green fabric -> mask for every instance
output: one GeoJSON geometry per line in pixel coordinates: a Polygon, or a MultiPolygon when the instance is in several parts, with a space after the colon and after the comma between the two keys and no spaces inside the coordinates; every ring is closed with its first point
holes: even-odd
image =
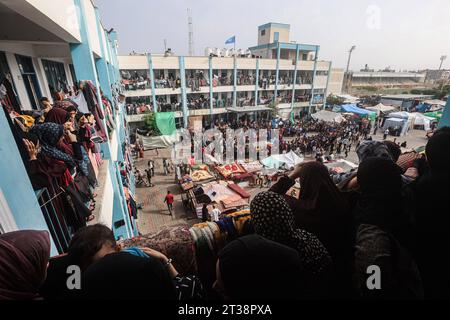
{"type": "Polygon", "coordinates": [[[176,131],[175,120],[174,112],[159,112],[155,114],[155,119],[156,125],[158,129],[161,133],[163,135],[171,135],[176,131]]]}
{"type": "Polygon", "coordinates": [[[423,114],[426,116],[431,117],[436,119],[440,119],[442,116],[443,112],[442,111],[439,111],[435,112],[428,112],[423,114]]]}

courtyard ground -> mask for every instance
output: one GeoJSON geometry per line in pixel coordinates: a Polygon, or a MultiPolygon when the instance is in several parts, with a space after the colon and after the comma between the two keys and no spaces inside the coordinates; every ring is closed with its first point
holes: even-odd
{"type": "MultiPolygon", "coordinates": [[[[182,204],[181,196],[182,192],[179,186],[175,182],[175,177],[173,172],[168,175],[164,175],[162,163],[164,158],[170,158],[171,148],[167,148],[158,150],[158,155],[155,150],[145,151],[144,158],[136,159],[134,165],[142,171],[147,168],[147,163],[150,159],[154,160],[155,166],[155,175],[152,179],[153,187],[137,186],[136,191],[138,202],[142,203],[143,207],[138,214],[138,227],[141,233],[143,234],[156,232],[167,226],[183,224],[191,226],[196,223],[200,222],[200,220],[192,217],[187,217],[182,204]],[[175,198],[173,215],[170,215],[164,200],[169,189],[175,198]]],[[[396,142],[407,142],[407,149],[415,148],[427,144],[427,139],[423,130],[413,130],[403,137],[394,137],[390,136],[387,139],[392,141],[396,138],[396,142]]],[[[354,163],[358,163],[358,159],[353,146],[351,151],[346,159],[354,163]]],[[[267,189],[252,188],[247,190],[251,195],[251,199],[258,193],[267,189]]],[[[372,136],[375,141],[382,141],[383,137],[382,132],[378,132],[377,136],[372,136]]]]}

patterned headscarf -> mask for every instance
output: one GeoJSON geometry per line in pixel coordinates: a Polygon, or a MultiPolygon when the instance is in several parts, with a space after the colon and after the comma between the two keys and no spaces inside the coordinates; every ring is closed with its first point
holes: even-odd
{"type": "Polygon", "coordinates": [[[356,150],[359,160],[360,163],[364,161],[366,159],[370,157],[387,158],[385,159],[393,160],[393,157],[386,144],[382,142],[378,141],[367,141],[367,140],[362,142],[356,150]]]}
{"type": "Polygon", "coordinates": [[[250,209],[252,216],[252,222],[256,233],[270,240],[281,243],[297,250],[306,270],[316,275],[321,273],[331,265],[331,257],[326,249],[316,236],[304,230],[296,228],[294,216],[288,204],[282,195],[270,191],[259,193],[252,201],[250,205],[250,209]]]}
{"type": "Polygon", "coordinates": [[[74,160],[71,156],[57,148],[57,145],[64,132],[64,126],[55,123],[47,122],[49,123],[40,124],[33,127],[29,132],[37,135],[42,145],[41,153],[46,156],[59,160],[63,161],[71,168],[77,166],[74,160]]]}

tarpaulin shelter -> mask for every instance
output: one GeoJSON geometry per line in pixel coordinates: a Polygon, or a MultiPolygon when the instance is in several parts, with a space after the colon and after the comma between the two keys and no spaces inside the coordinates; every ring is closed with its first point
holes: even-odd
{"type": "Polygon", "coordinates": [[[261,161],[263,165],[269,168],[272,168],[277,169],[284,165],[288,168],[292,168],[296,165],[304,161],[304,159],[300,157],[292,151],[288,152],[290,153],[273,155],[261,161]]]}
{"type": "Polygon", "coordinates": [[[155,120],[157,128],[158,128],[162,135],[171,135],[176,131],[175,120],[175,113],[173,112],[157,112],[159,113],[155,113],[155,120]]]}
{"type": "Polygon", "coordinates": [[[416,112],[411,114],[414,116],[414,126],[423,126],[423,129],[428,131],[429,130],[431,129],[431,123],[434,121],[436,121],[436,119],[432,117],[429,117],[421,113],[416,112]]]}
{"type": "Polygon", "coordinates": [[[367,110],[376,112],[377,115],[380,115],[380,113],[386,114],[395,110],[396,110],[396,107],[390,106],[385,105],[381,103],[378,104],[372,107],[368,107],[366,108],[367,110]]]}
{"type": "Polygon", "coordinates": [[[409,128],[407,119],[397,118],[387,118],[384,123],[383,130],[391,128],[395,129],[395,128],[399,127],[400,129],[400,135],[405,135],[407,132],[409,128]]]}
{"type": "Polygon", "coordinates": [[[341,114],[334,112],[323,110],[321,110],[313,114],[311,114],[311,116],[313,119],[327,122],[333,122],[340,123],[343,121],[345,121],[345,119],[341,114]]]}
{"type": "Polygon", "coordinates": [[[424,103],[434,106],[436,106],[445,107],[446,103],[446,101],[435,99],[431,99],[433,100],[425,100],[424,103]]]}
{"type": "Polygon", "coordinates": [[[410,113],[403,111],[399,111],[401,112],[393,112],[389,114],[389,118],[386,119],[384,124],[383,127],[384,130],[391,127],[394,128],[398,126],[400,126],[401,130],[400,135],[405,135],[411,127],[412,129],[414,125],[415,116],[410,113]]]}
{"type": "Polygon", "coordinates": [[[424,113],[424,115],[430,117],[434,118],[438,120],[442,117],[443,112],[442,111],[439,111],[435,112],[430,112],[424,113]]]}
{"type": "Polygon", "coordinates": [[[137,134],[136,136],[139,141],[141,141],[144,148],[152,149],[157,148],[164,148],[172,145],[180,141],[180,137],[176,132],[171,135],[151,136],[150,137],[144,136],[137,134]]]}
{"type": "Polygon", "coordinates": [[[357,107],[355,104],[346,104],[341,106],[341,111],[344,112],[348,112],[356,114],[360,116],[361,117],[367,117],[371,119],[375,119],[376,115],[376,113],[372,111],[357,107]]]}

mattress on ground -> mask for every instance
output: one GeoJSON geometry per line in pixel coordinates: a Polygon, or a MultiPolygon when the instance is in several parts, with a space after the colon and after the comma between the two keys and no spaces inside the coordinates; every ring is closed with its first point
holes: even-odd
{"type": "Polygon", "coordinates": [[[230,183],[229,185],[228,183],[228,187],[232,190],[238,194],[243,198],[250,198],[250,194],[238,185],[234,183],[230,183]]]}
{"type": "Polygon", "coordinates": [[[245,170],[249,173],[253,173],[259,171],[263,168],[263,165],[258,161],[255,161],[247,163],[242,163],[241,165],[244,169],[245,170]]]}
{"type": "Polygon", "coordinates": [[[197,182],[213,178],[213,177],[208,171],[204,170],[195,170],[191,172],[190,176],[192,179],[192,181],[197,182]]]}
{"type": "Polygon", "coordinates": [[[231,176],[233,174],[245,173],[245,170],[238,164],[234,163],[232,164],[228,164],[216,167],[217,171],[224,177],[227,178],[231,176]]]}

